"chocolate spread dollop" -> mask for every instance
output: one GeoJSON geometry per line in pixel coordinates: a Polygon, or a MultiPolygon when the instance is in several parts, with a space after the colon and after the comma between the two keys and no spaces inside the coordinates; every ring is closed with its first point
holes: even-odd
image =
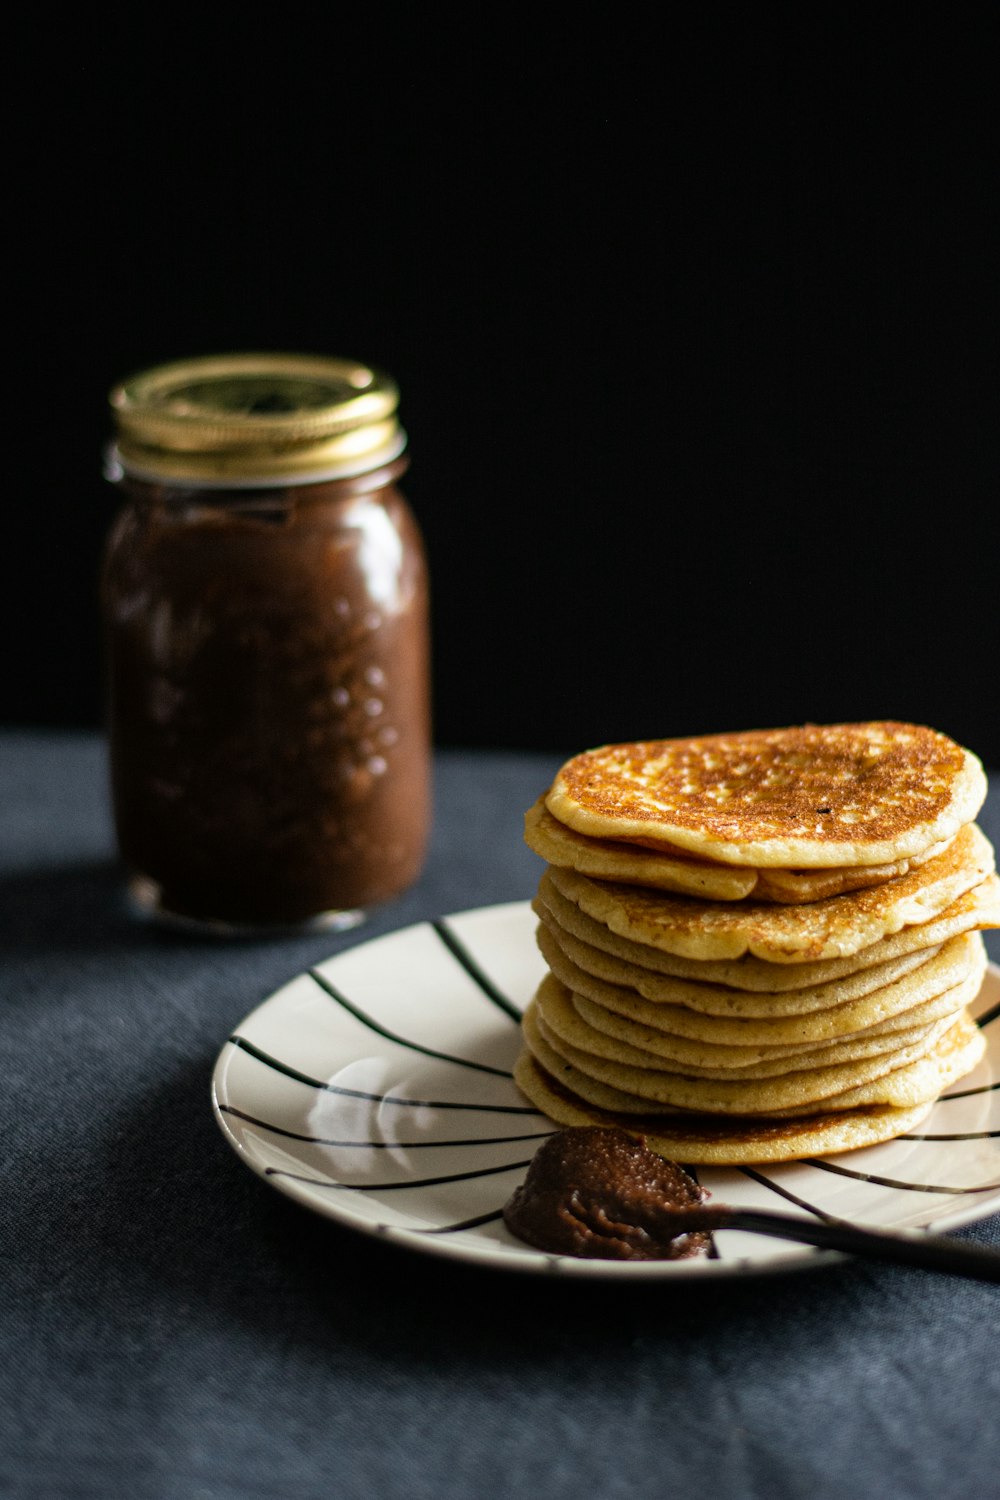
{"type": "Polygon", "coordinates": [[[562,1129],[546,1140],[534,1156],[523,1184],[517,1188],[504,1207],[504,1221],[512,1233],[533,1246],[555,1254],[615,1260],[674,1260],[706,1252],[711,1237],[702,1231],[677,1233],[676,1210],[699,1206],[709,1195],[684,1169],[649,1150],[644,1140],[621,1129],[594,1126],[562,1129]]]}

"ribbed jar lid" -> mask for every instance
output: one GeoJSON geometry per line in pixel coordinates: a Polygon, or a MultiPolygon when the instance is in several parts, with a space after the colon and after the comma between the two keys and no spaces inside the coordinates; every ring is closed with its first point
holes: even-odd
{"type": "Polygon", "coordinates": [[[370,471],[400,455],[407,441],[397,419],[398,389],[389,376],[357,361],[321,356],[286,353],[234,353],[181,360],[140,372],[113,388],[109,397],[117,432],[116,458],[125,472],[152,479],[220,485],[274,484],[343,477],[370,471]]]}

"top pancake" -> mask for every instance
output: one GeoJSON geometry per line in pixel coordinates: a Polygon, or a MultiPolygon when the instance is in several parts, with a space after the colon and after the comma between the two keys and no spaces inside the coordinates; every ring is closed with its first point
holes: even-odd
{"type": "Polygon", "coordinates": [[[951,836],[976,816],[986,796],[986,777],[979,759],[946,736],[928,727],[889,721],[820,726],[813,725],[691,738],[607,745],[571,758],[560,770],[545,800],[550,814],[573,831],[598,839],[631,840],[669,854],[672,848],[725,864],[757,868],[804,869],[881,865],[910,857],[951,836]]]}

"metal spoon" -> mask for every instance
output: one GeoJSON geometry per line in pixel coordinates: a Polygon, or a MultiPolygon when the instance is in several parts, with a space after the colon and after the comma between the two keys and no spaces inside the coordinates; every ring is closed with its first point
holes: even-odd
{"type": "Polygon", "coordinates": [[[661,1210],[657,1227],[675,1236],[696,1231],[741,1230],[851,1254],[953,1274],[1000,1285],[1000,1251],[921,1230],[894,1230],[868,1229],[840,1220],[815,1221],[766,1210],[721,1205],[661,1210]]]}

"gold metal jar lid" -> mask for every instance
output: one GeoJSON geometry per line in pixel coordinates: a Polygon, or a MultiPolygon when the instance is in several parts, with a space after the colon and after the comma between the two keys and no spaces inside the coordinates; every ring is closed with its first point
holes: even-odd
{"type": "Polygon", "coordinates": [[[149,479],[232,487],[310,482],[351,476],[374,470],[400,455],[407,438],[397,419],[398,390],[390,377],[361,363],[329,357],[278,353],[235,353],[182,360],[136,374],[111,390],[109,398],[118,435],[113,458],[124,472],[149,479]]]}

